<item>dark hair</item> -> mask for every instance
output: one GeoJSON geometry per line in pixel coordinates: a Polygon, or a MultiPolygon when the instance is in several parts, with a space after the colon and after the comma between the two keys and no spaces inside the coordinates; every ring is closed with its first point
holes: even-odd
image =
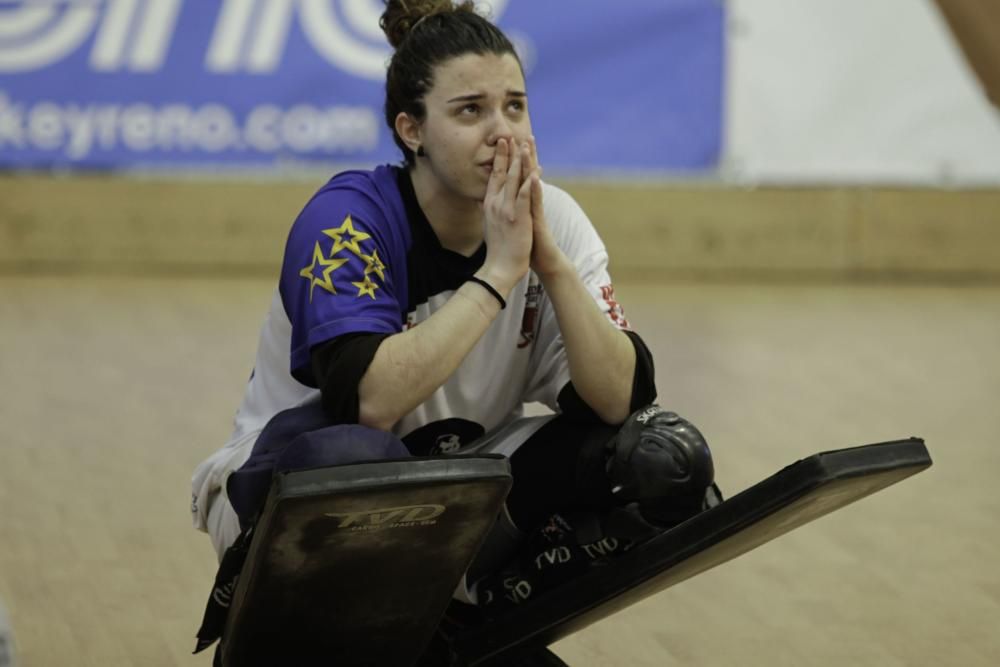
{"type": "Polygon", "coordinates": [[[406,165],[413,166],[414,155],[395,131],[395,119],[400,112],[407,113],[420,122],[426,117],[424,97],[433,84],[433,70],[438,64],[465,54],[510,54],[520,61],[512,44],[499,28],[477,13],[472,0],[465,0],[456,6],[451,0],[386,0],[386,8],[380,19],[380,26],[395,50],[388,68],[386,81],[385,120],[393,135],[394,140],[403,152],[406,165]]]}

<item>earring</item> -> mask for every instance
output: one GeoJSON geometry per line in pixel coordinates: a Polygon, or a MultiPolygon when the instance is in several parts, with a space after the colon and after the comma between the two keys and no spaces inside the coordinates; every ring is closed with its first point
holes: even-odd
{"type": "Polygon", "coordinates": [[[422,145],[419,145],[416,151],[416,155],[422,157],[426,156],[426,153],[422,145]]]}

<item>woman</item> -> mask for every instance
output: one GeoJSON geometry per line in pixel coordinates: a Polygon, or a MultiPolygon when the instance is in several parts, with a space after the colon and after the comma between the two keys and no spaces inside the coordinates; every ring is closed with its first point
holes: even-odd
{"type": "Polygon", "coordinates": [[[280,410],[321,402],[328,423],[356,423],[398,434],[413,455],[484,451],[510,455],[514,485],[507,504],[506,534],[515,539],[561,508],[608,508],[615,500],[606,470],[605,446],[629,415],[655,398],[652,358],[638,335],[631,331],[613,295],[604,246],[584,213],[567,193],[541,181],[523,70],[513,46],[498,28],[474,12],[471,2],[389,0],[380,23],[396,50],[387,72],[385,115],[404,158],[403,165],[337,174],[314,195],[296,219],[288,238],[280,281],[261,334],[255,368],[228,444],[196,469],[193,481],[195,526],[209,533],[220,556],[239,534],[239,523],[224,490],[227,476],[245,462],[262,427],[280,410]],[[557,414],[549,417],[522,419],[524,402],[542,401],[557,414]]]}

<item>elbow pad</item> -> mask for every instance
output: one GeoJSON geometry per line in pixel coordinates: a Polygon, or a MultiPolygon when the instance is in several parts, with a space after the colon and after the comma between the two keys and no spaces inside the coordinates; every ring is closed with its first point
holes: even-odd
{"type": "Polygon", "coordinates": [[[358,387],[362,379],[373,359],[378,348],[388,334],[362,333],[344,335],[315,347],[311,353],[311,370],[315,383],[311,385],[320,388],[322,406],[334,424],[348,424],[359,423],[359,402],[358,387]]]}
{"type": "Polygon", "coordinates": [[[630,404],[630,410],[634,412],[653,403],[656,398],[655,375],[655,369],[652,354],[638,334],[632,331],[626,330],[624,332],[634,346],[636,357],[635,370],[633,375],[632,394],[630,404]]]}
{"type": "MultiPolygon", "coordinates": [[[[630,402],[630,410],[635,411],[652,403],[656,399],[655,372],[652,355],[648,348],[639,336],[634,331],[623,330],[635,349],[636,359],[632,382],[632,390],[630,402]]],[[[605,424],[587,403],[580,397],[572,383],[568,382],[559,393],[557,402],[562,413],[575,419],[584,420],[598,424],[605,424]]]]}

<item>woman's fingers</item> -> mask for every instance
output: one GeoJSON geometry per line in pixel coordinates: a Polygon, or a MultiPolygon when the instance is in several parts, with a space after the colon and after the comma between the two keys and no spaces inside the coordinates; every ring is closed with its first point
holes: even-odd
{"type": "MultiPolygon", "coordinates": [[[[513,150],[504,187],[504,198],[505,204],[513,208],[515,204],[522,182],[520,177],[522,160],[522,150],[513,150]]],[[[508,219],[513,223],[513,216],[508,219]]]]}
{"type": "Polygon", "coordinates": [[[533,219],[537,221],[544,221],[543,196],[541,180],[541,168],[537,167],[532,173],[529,178],[531,195],[531,211],[533,219]]]}
{"type": "Polygon", "coordinates": [[[529,175],[521,184],[517,196],[516,208],[519,215],[530,215],[535,211],[534,196],[534,178],[529,175]]]}
{"type": "Polygon", "coordinates": [[[532,173],[539,169],[537,155],[537,146],[534,137],[530,136],[525,142],[528,148],[525,159],[523,159],[522,172],[522,178],[526,180],[530,178],[532,173]]]}
{"type": "Polygon", "coordinates": [[[491,172],[488,184],[488,193],[497,194],[501,192],[506,181],[510,149],[506,139],[500,138],[496,144],[494,158],[491,172]]]}
{"type": "Polygon", "coordinates": [[[533,174],[526,179],[522,182],[518,195],[520,197],[524,196],[530,198],[533,194],[534,178],[533,180],[533,174]]]}
{"type": "Polygon", "coordinates": [[[521,215],[531,215],[536,208],[532,200],[540,196],[540,184],[532,184],[540,175],[540,170],[534,162],[534,141],[529,139],[519,143],[513,139],[502,138],[497,140],[492,172],[488,185],[487,198],[494,197],[494,208],[502,219],[512,223],[521,215]]]}
{"type": "Polygon", "coordinates": [[[520,176],[522,181],[527,181],[530,177],[531,171],[533,170],[532,161],[532,153],[530,145],[530,141],[526,140],[519,146],[522,154],[522,167],[520,176]]]}

